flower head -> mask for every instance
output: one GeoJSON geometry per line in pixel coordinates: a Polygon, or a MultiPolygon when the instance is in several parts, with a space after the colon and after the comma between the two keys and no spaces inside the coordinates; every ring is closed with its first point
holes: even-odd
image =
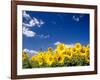
{"type": "Polygon", "coordinates": [[[82,45],[80,43],[76,43],[75,46],[75,48],[78,52],[82,47],[82,45]]]}
{"type": "Polygon", "coordinates": [[[66,48],[65,44],[58,44],[57,47],[57,52],[61,53],[65,51],[66,49],[66,48]]]}
{"type": "Polygon", "coordinates": [[[49,46],[48,51],[52,52],[54,50],[50,47],[49,46]]]}
{"type": "Polygon", "coordinates": [[[46,59],[46,64],[51,65],[52,65],[54,61],[54,57],[52,55],[48,55],[46,59]]]}
{"type": "Polygon", "coordinates": [[[29,58],[28,54],[27,53],[23,51],[22,54],[22,59],[23,61],[29,58]]]}

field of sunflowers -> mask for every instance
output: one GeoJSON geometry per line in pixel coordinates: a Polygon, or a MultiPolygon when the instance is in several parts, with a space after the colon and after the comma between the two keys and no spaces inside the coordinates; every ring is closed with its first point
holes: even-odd
{"type": "Polygon", "coordinates": [[[62,43],[60,44],[58,44],[55,49],[53,49],[50,47],[46,50],[48,51],[40,51],[35,55],[31,56],[33,57],[29,57],[29,55],[25,52],[23,50],[22,54],[22,58],[23,68],[40,68],[44,67],[42,68],[47,67],[63,67],[67,66],[65,67],[72,66],[84,66],[89,65],[90,61],[90,49],[89,44],[87,45],[83,45],[79,43],[74,44],[74,45],[73,47],[69,47],[66,45],[62,43]]]}

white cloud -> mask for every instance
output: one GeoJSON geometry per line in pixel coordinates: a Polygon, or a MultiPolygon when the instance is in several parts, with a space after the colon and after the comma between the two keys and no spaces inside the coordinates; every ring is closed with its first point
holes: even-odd
{"type": "MultiPolygon", "coordinates": [[[[45,22],[41,19],[37,19],[36,17],[32,17],[27,13],[25,12],[27,11],[23,11],[22,17],[23,16],[24,17],[26,21],[22,23],[23,29],[23,35],[25,35],[27,37],[35,37],[36,35],[36,32],[32,31],[31,28],[34,27],[41,27],[41,24],[42,26],[45,22]]],[[[49,38],[51,36],[47,35],[43,35],[41,34],[36,36],[38,36],[38,37],[43,38],[49,38]]]]}
{"type": "Polygon", "coordinates": [[[62,43],[58,41],[53,44],[56,45],[61,44],[62,43]]]}
{"type": "Polygon", "coordinates": [[[40,21],[40,24],[43,24],[46,23],[41,20],[40,21]]]}
{"type": "Polygon", "coordinates": [[[49,36],[51,35],[46,35],[40,34],[42,35],[37,35],[37,37],[44,39],[51,37],[49,36]]]}
{"type": "Polygon", "coordinates": [[[43,26],[44,22],[44,21],[40,19],[38,19],[35,17],[32,18],[27,12],[26,14],[26,10],[25,12],[24,10],[22,15],[27,21],[26,22],[28,23],[24,23],[23,21],[23,26],[28,27],[35,27],[33,26],[41,27],[42,24],[43,26]]]}
{"type": "Polygon", "coordinates": [[[30,50],[30,52],[29,50],[30,54],[34,54],[32,53],[36,54],[38,53],[38,52],[34,50],[30,50]]]}
{"type": "Polygon", "coordinates": [[[51,36],[49,35],[45,35],[44,38],[49,38],[51,36]]]}
{"type": "Polygon", "coordinates": [[[35,37],[36,33],[30,30],[28,29],[30,28],[23,27],[23,35],[25,35],[27,37],[35,37]]]}
{"type": "Polygon", "coordinates": [[[74,15],[72,18],[74,19],[72,20],[79,22],[80,18],[74,15]]]}
{"type": "Polygon", "coordinates": [[[35,24],[37,27],[42,27],[40,26],[44,24],[44,21],[42,20],[38,20],[37,18],[33,17],[33,20],[35,24]]]}
{"type": "Polygon", "coordinates": [[[39,22],[37,18],[33,17],[34,22],[37,24],[39,24],[39,22]]]}
{"type": "Polygon", "coordinates": [[[27,53],[28,52],[30,51],[27,49],[22,50],[27,53]]]}
{"type": "Polygon", "coordinates": [[[28,27],[34,27],[36,24],[32,18],[29,22],[30,23],[24,23],[23,21],[23,26],[28,27]]]}
{"type": "Polygon", "coordinates": [[[25,48],[23,51],[30,54],[37,54],[38,52],[34,50],[30,50],[25,48]]]}
{"type": "Polygon", "coordinates": [[[29,20],[27,19],[31,19],[30,15],[25,12],[27,11],[23,11],[22,15],[25,19],[29,20]]]}
{"type": "Polygon", "coordinates": [[[23,26],[28,27],[35,27],[33,26],[37,27],[35,26],[40,27],[42,27],[40,26],[44,24],[44,23],[41,19],[40,22],[37,18],[33,17],[34,18],[30,20],[29,23],[24,23],[23,21],[23,26]]]}
{"type": "Polygon", "coordinates": [[[67,48],[68,47],[74,47],[74,44],[65,44],[67,48]]]}
{"type": "Polygon", "coordinates": [[[80,14],[82,15],[76,15],[78,16],[74,15],[73,14],[72,19],[77,22],[81,21],[79,20],[85,15],[80,14]]]}
{"type": "MultiPolygon", "coordinates": [[[[68,47],[74,47],[74,44],[65,44],[67,48],[68,47]]],[[[58,41],[53,44],[56,45],[61,44],[62,43],[58,41]]]]}
{"type": "Polygon", "coordinates": [[[45,39],[50,37],[50,35],[42,35],[44,34],[37,35],[36,32],[29,30],[30,29],[23,26],[23,35],[25,35],[27,37],[35,37],[36,36],[42,39],[45,39]]]}

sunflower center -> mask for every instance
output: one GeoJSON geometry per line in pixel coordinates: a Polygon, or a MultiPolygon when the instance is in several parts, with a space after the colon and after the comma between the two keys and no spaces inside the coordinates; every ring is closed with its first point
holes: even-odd
{"type": "Polygon", "coordinates": [[[60,50],[63,50],[64,49],[62,45],[60,48],[60,50]]]}
{"type": "Polygon", "coordinates": [[[74,52],[77,50],[73,49],[73,53],[74,52]]]}
{"type": "Polygon", "coordinates": [[[59,57],[58,60],[59,62],[61,59],[61,57],[59,57]]]}
{"type": "Polygon", "coordinates": [[[71,53],[70,52],[66,53],[70,56],[71,56],[71,53]]]}
{"type": "Polygon", "coordinates": [[[52,58],[50,56],[49,60],[52,61],[52,58]]]}
{"type": "Polygon", "coordinates": [[[78,48],[81,46],[77,45],[77,49],[78,48]]]}
{"type": "Polygon", "coordinates": [[[81,49],[81,52],[84,53],[85,53],[85,50],[81,49]]]}

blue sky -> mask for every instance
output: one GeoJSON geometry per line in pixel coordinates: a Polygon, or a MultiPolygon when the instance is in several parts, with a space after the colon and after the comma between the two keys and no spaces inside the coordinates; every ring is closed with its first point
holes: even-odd
{"type": "Polygon", "coordinates": [[[63,43],[71,45],[69,44],[76,44],[74,43],[79,42],[84,45],[89,44],[89,14],[70,13],[47,12],[43,12],[29,11],[23,11],[22,17],[23,21],[22,22],[23,32],[22,36],[23,34],[23,49],[27,49],[37,51],[42,48],[42,50],[47,50],[48,46],[49,47],[55,48],[56,43],[61,43],[59,42],[63,43]]]}

